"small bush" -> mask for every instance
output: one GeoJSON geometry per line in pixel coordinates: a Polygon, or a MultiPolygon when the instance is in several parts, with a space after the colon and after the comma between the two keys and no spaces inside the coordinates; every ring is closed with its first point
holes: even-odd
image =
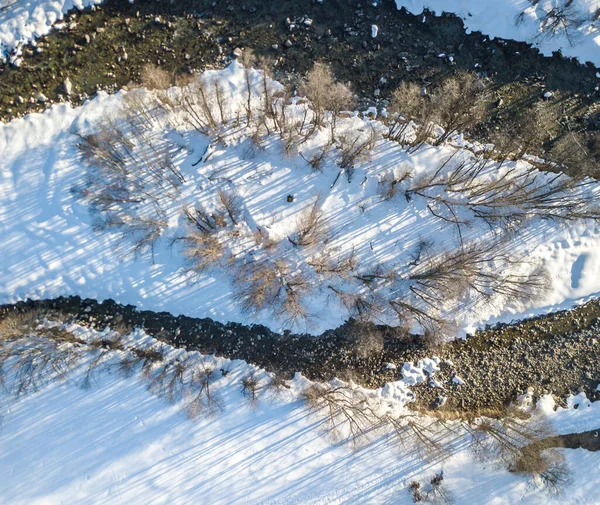
{"type": "Polygon", "coordinates": [[[473,72],[458,72],[457,74],[444,80],[438,88],[433,91],[431,98],[432,120],[444,127],[444,133],[437,139],[436,144],[441,144],[455,132],[464,131],[475,126],[485,118],[490,104],[490,97],[483,83],[473,72]]]}
{"type": "Polygon", "coordinates": [[[142,69],[140,76],[140,84],[150,90],[164,90],[172,86],[173,81],[173,77],[170,73],[156,65],[150,64],[146,64],[142,69]]]}
{"type": "Polygon", "coordinates": [[[431,132],[429,125],[432,119],[432,113],[431,102],[416,83],[402,82],[400,86],[394,91],[391,97],[389,109],[392,119],[389,124],[387,138],[403,143],[408,142],[407,135],[411,121],[421,126],[421,131],[419,140],[425,140],[431,132]]]}
{"type": "Polygon", "coordinates": [[[378,137],[377,133],[371,126],[366,134],[361,131],[353,133],[347,133],[339,137],[337,146],[341,155],[338,161],[338,165],[345,170],[350,181],[356,163],[366,159],[377,143],[378,137]]]}
{"type": "Polygon", "coordinates": [[[315,63],[313,69],[308,73],[306,78],[300,87],[299,93],[309,99],[313,108],[315,116],[314,120],[316,128],[322,125],[324,114],[329,111],[332,112],[332,119],[333,123],[340,112],[346,108],[350,108],[354,106],[354,99],[351,91],[348,85],[337,82],[334,77],[330,67],[322,63],[315,63]]]}
{"type": "Polygon", "coordinates": [[[591,133],[569,132],[553,144],[549,154],[551,160],[562,166],[567,167],[568,173],[575,177],[581,177],[588,176],[596,178],[600,175],[600,135],[591,133]]]}
{"type": "Polygon", "coordinates": [[[316,198],[314,203],[302,212],[297,221],[297,231],[287,239],[294,245],[305,247],[323,243],[326,239],[328,235],[328,228],[326,219],[320,208],[319,198],[316,198]]]}
{"type": "Polygon", "coordinates": [[[248,399],[251,405],[256,405],[258,401],[259,386],[259,382],[255,374],[253,373],[246,377],[241,380],[242,388],[242,393],[244,397],[248,399]]]}

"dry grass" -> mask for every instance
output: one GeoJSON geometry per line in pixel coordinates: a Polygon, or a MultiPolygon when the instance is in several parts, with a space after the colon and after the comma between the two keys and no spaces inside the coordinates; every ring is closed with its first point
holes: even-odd
{"type": "Polygon", "coordinates": [[[150,64],[146,64],[142,69],[140,76],[140,84],[150,90],[165,90],[172,86],[173,82],[173,75],[156,65],[150,64]]]}

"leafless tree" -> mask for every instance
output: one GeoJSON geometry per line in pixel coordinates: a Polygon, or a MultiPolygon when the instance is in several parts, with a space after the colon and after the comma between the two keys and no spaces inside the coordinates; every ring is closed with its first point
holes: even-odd
{"type": "Polygon", "coordinates": [[[83,347],[77,342],[64,341],[63,339],[51,339],[46,336],[30,335],[23,338],[15,338],[8,341],[4,341],[0,347],[0,381],[8,391],[17,396],[37,391],[40,387],[57,378],[65,379],[78,363],[83,354],[83,347]]]}
{"type": "Polygon", "coordinates": [[[202,414],[209,415],[215,414],[222,409],[222,402],[218,392],[214,390],[213,384],[217,379],[217,373],[213,368],[200,365],[193,370],[190,381],[190,386],[188,390],[188,399],[186,405],[186,409],[187,413],[190,418],[195,418],[202,414]]]}
{"type": "Polygon", "coordinates": [[[466,130],[474,126],[485,118],[490,102],[489,95],[483,83],[473,72],[458,72],[457,74],[444,80],[439,87],[432,92],[431,99],[431,107],[433,115],[433,120],[444,128],[444,133],[435,141],[438,145],[446,141],[453,133],[466,130]]]}
{"type": "Polygon", "coordinates": [[[587,20],[579,14],[576,3],[572,0],[559,0],[554,2],[551,8],[546,11],[540,23],[540,37],[554,37],[562,35],[566,38],[570,45],[574,45],[578,42],[577,31],[580,26],[587,20]]]}
{"type": "Polygon", "coordinates": [[[588,176],[596,178],[600,175],[600,134],[596,133],[583,133],[570,131],[554,143],[549,153],[551,159],[562,167],[566,167],[568,172],[576,177],[588,176]]]}
{"type": "Polygon", "coordinates": [[[157,135],[153,130],[152,112],[145,109],[129,107],[118,120],[107,120],[98,126],[94,133],[80,137],[79,149],[88,168],[84,187],[78,189],[78,194],[90,205],[99,229],[115,229],[125,238],[133,243],[135,252],[153,248],[166,225],[166,219],[163,207],[163,200],[177,198],[185,178],[171,160],[172,151],[175,147],[167,140],[157,135]]]}
{"type": "Polygon", "coordinates": [[[348,437],[355,445],[367,434],[381,425],[381,419],[365,394],[359,389],[341,385],[314,383],[305,389],[302,394],[302,399],[312,411],[322,413],[326,431],[335,439],[344,439],[348,437]]]}
{"type": "Polygon", "coordinates": [[[422,91],[421,87],[414,83],[402,82],[398,88],[393,92],[390,102],[389,111],[391,114],[391,119],[388,125],[388,129],[387,138],[402,143],[407,143],[407,133],[412,120],[417,125],[421,125],[421,132],[420,137],[428,137],[432,132],[430,125],[433,118],[431,101],[422,91]]]}
{"type": "Polygon", "coordinates": [[[248,399],[248,400],[252,406],[256,406],[258,402],[259,389],[259,381],[255,373],[251,373],[251,374],[245,377],[241,381],[242,389],[242,393],[244,397],[248,399]]]}
{"type": "Polygon", "coordinates": [[[251,78],[251,69],[255,62],[256,58],[252,50],[248,48],[244,48],[240,61],[244,67],[244,74],[246,90],[246,98],[245,107],[247,126],[251,125],[253,118],[253,113],[252,102],[253,94],[251,78]]]}
{"type": "Polygon", "coordinates": [[[274,317],[284,321],[284,324],[291,325],[303,322],[310,325],[311,316],[307,311],[305,305],[305,298],[310,292],[310,285],[300,270],[293,269],[286,261],[279,259],[274,260],[266,259],[252,261],[247,264],[238,266],[234,278],[235,296],[245,311],[249,313],[257,313],[264,310],[270,311],[274,317]]]}
{"type": "Polygon", "coordinates": [[[411,173],[407,170],[399,172],[393,171],[387,173],[383,179],[379,181],[379,193],[384,200],[392,200],[397,193],[399,185],[403,182],[411,178],[411,173]]]}
{"type": "Polygon", "coordinates": [[[418,481],[411,481],[408,487],[414,502],[417,503],[424,503],[438,505],[448,505],[454,502],[449,492],[444,485],[444,473],[442,469],[432,477],[423,485],[418,481]]]}
{"type": "Polygon", "coordinates": [[[322,165],[333,146],[333,141],[329,140],[325,145],[320,148],[309,157],[311,158],[307,158],[301,153],[299,153],[302,158],[314,169],[312,170],[321,171],[322,165]]]}
{"type": "Polygon", "coordinates": [[[458,209],[463,208],[469,209],[474,217],[484,220],[490,224],[512,228],[535,217],[547,219],[568,221],[578,219],[600,219],[600,208],[597,204],[594,197],[587,189],[594,181],[590,179],[581,179],[571,178],[561,174],[549,174],[532,169],[519,170],[515,167],[504,170],[497,178],[484,175],[489,168],[488,160],[481,158],[473,160],[454,160],[454,155],[438,167],[436,171],[415,181],[406,194],[409,199],[415,194],[430,200],[429,210],[438,217],[459,226],[466,223],[458,217],[458,209]]]}
{"type": "Polygon", "coordinates": [[[327,287],[332,292],[342,305],[348,312],[350,316],[360,321],[372,321],[377,319],[386,303],[382,296],[379,297],[375,289],[367,291],[356,289],[350,289],[338,287],[330,283],[327,287]]]}
{"type": "Polygon", "coordinates": [[[375,146],[378,139],[377,133],[373,127],[369,127],[365,135],[363,131],[359,131],[352,133],[347,133],[339,137],[337,145],[341,155],[338,164],[342,170],[346,170],[350,180],[350,175],[357,162],[368,156],[375,146]]]}
{"type": "Polygon", "coordinates": [[[513,131],[507,130],[509,135],[515,136],[518,140],[520,145],[515,158],[520,159],[527,153],[535,152],[536,154],[545,150],[544,147],[547,142],[555,137],[560,132],[561,128],[559,121],[561,115],[560,111],[556,106],[542,102],[539,102],[524,111],[517,120],[513,131]]]}
{"type": "Polygon", "coordinates": [[[295,246],[312,246],[325,241],[328,235],[328,230],[327,221],[320,207],[320,203],[319,198],[316,198],[314,203],[301,213],[297,220],[297,231],[287,239],[295,246]]]}
{"type": "Polygon", "coordinates": [[[351,91],[348,85],[337,82],[329,66],[323,63],[316,62],[311,72],[309,71],[304,82],[300,85],[299,93],[309,99],[315,114],[314,121],[316,128],[320,127],[323,122],[324,114],[328,111],[332,112],[332,128],[335,128],[335,121],[338,114],[346,108],[351,108],[354,104],[354,99],[351,91]]]}
{"type": "Polygon", "coordinates": [[[307,264],[314,268],[316,273],[328,276],[335,276],[343,279],[347,279],[351,278],[357,266],[357,259],[353,250],[350,254],[334,256],[326,251],[308,260],[307,264]]]}

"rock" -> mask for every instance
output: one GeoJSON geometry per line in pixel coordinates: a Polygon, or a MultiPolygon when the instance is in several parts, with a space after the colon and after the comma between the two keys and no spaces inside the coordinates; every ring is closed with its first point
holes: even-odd
{"type": "Polygon", "coordinates": [[[62,86],[62,91],[63,89],[65,95],[70,96],[71,96],[73,89],[73,85],[69,78],[67,77],[63,83],[62,86]]]}
{"type": "Polygon", "coordinates": [[[293,42],[289,39],[287,39],[284,44],[285,47],[289,48],[293,46],[293,42]]]}
{"type": "Polygon", "coordinates": [[[47,97],[42,93],[40,93],[37,97],[37,102],[41,103],[45,103],[47,101],[47,97]]]}
{"type": "Polygon", "coordinates": [[[233,53],[233,57],[237,59],[241,57],[243,53],[243,50],[240,48],[238,47],[234,49],[232,55],[233,53]]]}

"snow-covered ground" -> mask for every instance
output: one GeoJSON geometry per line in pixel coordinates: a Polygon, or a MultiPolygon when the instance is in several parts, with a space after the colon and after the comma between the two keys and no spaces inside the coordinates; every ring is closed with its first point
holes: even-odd
{"type": "MultiPolygon", "coordinates": [[[[600,454],[579,450],[562,450],[573,480],[559,495],[550,494],[529,478],[507,472],[502,466],[478,461],[462,438],[450,443],[451,456],[439,462],[400,445],[390,432],[375,433],[356,447],[347,442],[335,442],[325,432],[321,416],[308,410],[298,396],[307,381],[298,375],[280,396],[261,395],[257,405],[251,405],[241,392],[240,380],[253,371],[261,378],[265,373],[245,363],[191,353],[194,359],[216,369],[224,368],[230,372],[213,383],[213,394],[221,399],[219,412],[190,420],[177,404],[152,394],[140,372],[126,379],[115,372],[98,372],[88,390],[79,387],[85,373],[85,366],[69,375],[69,380],[53,382],[34,393],[15,399],[2,390],[0,397],[2,420],[0,439],[0,503],[8,505],[99,504],[245,504],[413,504],[407,485],[413,480],[424,481],[443,469],[444,483],[454,502],[463,505],[567,504],[598,505],[598,473],[600,454]]],[[[553,411],[550,398],[545,398],[539,416],[547,415],[557,432],[568,433],[574,427],[588,430],[598,428],[598,403],[553,411]]],[[[87,340],[111,335],[69,326],[78,337],[87,340]]],[[[138,331],[125,340],[151,346],[154,340],[138,331]]],[[[185,358],[185,352],[171,348],[165,356],[185,358]]],[[[388,397],[390,403],[402,404],[388,397]]]]}
{"type": "Polygon", "coordinates": [[[541,0],[537,1],[525,0],[395,0],[398,8],[404,7],[410,12],[418,15],[427,9],[440,16],[444,12],[456,14],[462,19],[468,32],[478,31],[490,37],[516,40],[531,43],[545,55],[549,56],[554,52],[560,50],[564,56],[577,58],[583,63],[590,61],[596,66],[600,66],[600,18],[598,10],[600,6],[600,0],[541,0]],[[552,13],[564,12],[566,16],[565,23],[552,13]]]}
{"type": "MultiPolygon", "coordinates": [[[[102,94],[78,109],[62,103],[41,114],[32,114],[0,127],[0,303],[73,294],[98,299],[110,298],[147,309],[246,323],[261,323],[277,330],[286,327],[317,332],[340,325],[351,313],[334,290],[382,299],[381,305],[408,292],[403,283],[421,243],[428,242],[427,251],[454,251],[459,244],[455,226],[435,215],[447,212],[442,208],[432,213],[435,202],[414,194],[409,202],[403,193],[432,174],[454,154],[448,168],[460,160],[473,161],[472,152],[452,146],[425,146],[410,154],[398,144],[378,137],[369,155],[358,161],[352,171],[340,170],[340,152],[332,147],[317,171],[304,160],[320,154],[329,137],[328,128],[321,129],[296,151],[285,153],[282,140],[266,136],[258,145],[247,138],[244,128],[231,128],[220,144],[193,130],[179,112],[159,112],[147,125],[158,150],[167,149],[169,158],[185,180],[175,191],[158,189],[160,217],[164,224],[153,250],[133,256],[131,242],[114,230],[95,230],[89,204],[74,189],[82,189],[88,177],[99,172],[83,163],[76,143],[127,104],[129,108],[155,102],[151,93],[141,90],[109,96],[102,94]],[[210,212],[219,211],[218,191],[237,196],[240,222],[212,235],[230,255],[195,277],[186,272],[180,244],[171,241],[190,232],[181,208],[199,206],[210,212]],[[307,282],[299,288],[310,319],[290,323],[285,314],[277,317],[271,309],[247,313],[231,279],[247,277],[252,264],[273,267],[274,261],[280,274],[307,282]],[[294,245],[302,221],[315,204],[322,215],[323,233],[314,244],[294,245]],[[329,264],[352,258],[355,264],[348,272],[326,273],[329,264]],[[397,195],[382,195],[382,186],[408,172],[412,177],[396,184],[397,195]],[[365,282],[355,279],[360,274],[385,274],[386,278],[365,282]]],[[[473,299],[438,304],[444,316],[456,322],[458,330],[568,306],[600,292],[600,227],[593,221],[528,220],[507,243],[497,244],[522,276],[542,266],[549,272],[551,286],[539,299],[523,302],[504,295],[484,304],[473,304],[473,299]]],[[[235,62],[227,69],[204,74],[205,83],[221,82],[229,116],[245,101],[245,69],[235,62]]],[[[383,129],[383,124],[354,115],[338,120],[337,135],[351,141],[383,129]]],[[[462,240],[467,244],[495,237],[487,223],[459,210],[460,218],[470,222],[462,227],[462,240]]],[[[495,162],[485,166],[482,177],[492,179],[508,169],[527,170],[528,163],[521,161],[498,168],[495,162]]],[[[152,199],[135,210],[144,219],[157,210],[152,199]]],[[[377,319],[393,323],[396,315],[388,308],[375,314],[377,319]]],[[[251,71],[252,85],[258,91],[262,80],[260,72],[251,71]]],[[[301,114],[307,105],[299,103],[288,107],[288,114],[301,114]]],[[[506,260],[496,259],[492,268],[509,271],[506,260]]],[[[598,192],[597,184],[584,191],[598,192]]],[[[170,96],[175,99],[180,91],[173,89],[170,96]]]]}
{"type": "Polygon", "coordinates": [[[0,60],[8,59],[12,62],[19,64],[20,46],[33,41],[37,38],[46,34],[62,20],[65,13],[74,8],[82,9],[91,5],[101,4],[102,0],[0,0],[0,60]]]}

